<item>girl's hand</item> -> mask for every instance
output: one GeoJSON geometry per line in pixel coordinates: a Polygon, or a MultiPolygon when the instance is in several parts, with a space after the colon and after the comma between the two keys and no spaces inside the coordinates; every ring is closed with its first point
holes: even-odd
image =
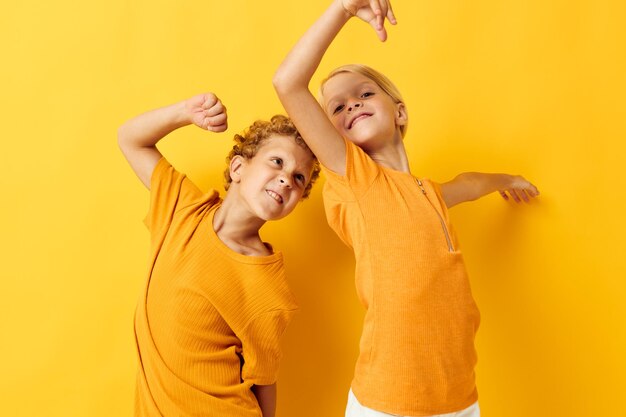
{"type": "Polygon", "coordinates": [[[215,94],[211,93],[205,93],[193,97],[185,101],[185,107],[188,111],[191,122],[200,128],[214,132],[224,132],[227,128],[227,117],[226,108],[215,94]]]}
{"type": "Polygon", "coordinates": [[[539,193],[538,189],[531,183],[521,176],[510,175],[509,184],[507,184],[507,188],[499,190],[500,195],[506,200],[512,199],[519,204],[522,200],[525,202],[529,202],[531,198],[537,197],[539,193]]]}
{"type": "Polygon", "coordinates": [[[339,0],[344,10],[351,16],[356,16],[369,24],[373,27],[381,41],[385,41],[388,36],[384,27],[385,17],[391,24],[395,25],[397,22],[395,17],[389,0],[339,0]]]}

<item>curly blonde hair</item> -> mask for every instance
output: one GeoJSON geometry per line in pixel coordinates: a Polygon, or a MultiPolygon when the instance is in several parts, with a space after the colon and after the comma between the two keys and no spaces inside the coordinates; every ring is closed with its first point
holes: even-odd
{"type": "Polygon", "coordinates": [[[308,198],[313,185],[319,176],[320,172],[320,165],[317,159],[305,142],[290,119],[283,115],[275,115],[269,121],[257,120],[240,135],[236,134],[234,137],[235,144],[226,158],[227,166],[224,172],[225,189],[228,190],[232,181],[230,174],[230,163],[233,158],[238,155],[248,159],[253,158],[261,147],[266,139],[275,134],[285,136],[289,136],[294,138],[297,144],[307,150],[312,156],[314,160],[311,177],[302,195],[302,199],[308,198]]]}

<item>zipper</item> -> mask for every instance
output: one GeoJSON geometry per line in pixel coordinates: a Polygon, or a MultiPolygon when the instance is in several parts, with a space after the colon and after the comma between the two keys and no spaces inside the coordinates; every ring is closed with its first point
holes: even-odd
{"type": "Polygon", "coordinates": [[[425,189],[420,179],[416,178],[417,183],[423,194],[426,198],[437,215],[439,219],[446,239],[448,246],[449,252],[454,252],[454,249],[447,227],[443,218],[439,212],[433,204],[428,197],[425,189]]]}

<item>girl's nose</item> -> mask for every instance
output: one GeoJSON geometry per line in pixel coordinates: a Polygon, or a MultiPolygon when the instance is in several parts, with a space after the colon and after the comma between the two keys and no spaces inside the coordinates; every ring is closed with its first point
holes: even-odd
{"type": "Polygon", "coordinates": [[[360,102],[356,102],[348,106],[348,111],[351,111],[357,108],[361,107],[361,103],[360,102]]]}

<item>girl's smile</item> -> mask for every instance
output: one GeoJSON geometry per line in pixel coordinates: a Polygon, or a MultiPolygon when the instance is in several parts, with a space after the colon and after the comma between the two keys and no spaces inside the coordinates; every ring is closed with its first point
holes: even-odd
{"type": "Polygon", "coordinates": [[[365,149],[370,148],[377,149],[390,143],[396,135],[401,135],[398,128],[400,122],[397,118],[398,108],[402,104],[396,102],[374,81],[359,73],[343,72],[335,75],[325,82],[324,89],[325,95],[329,99],[324,103],[324,107],[333,125],[341,135],[365,149]],[[372,122],[362,123],[367,120],[372,122]]]}
{"type": "Polygon", "coordinates": [[[352,129],[353,126],[360,121],[373,115],[372,113],[364,112],[352,117],[348,125],[348,129],[352,129]]]}

